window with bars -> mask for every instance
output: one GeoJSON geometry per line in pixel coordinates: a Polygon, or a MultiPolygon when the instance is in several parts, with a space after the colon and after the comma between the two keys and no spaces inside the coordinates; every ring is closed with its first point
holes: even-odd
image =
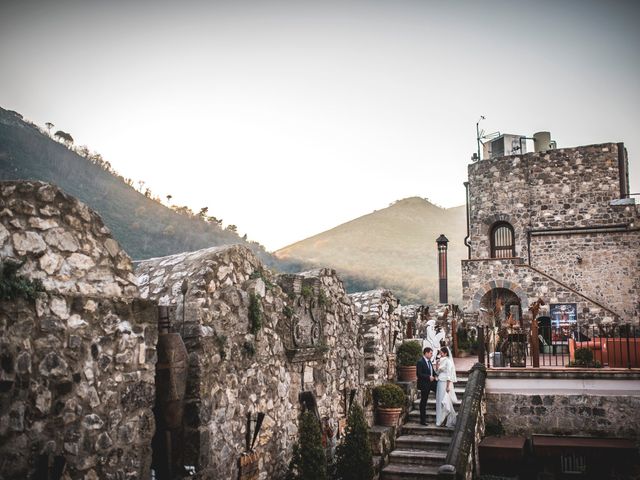
{"type": "Polygon", "coordinates": [[[491,258],[508,258],[515,257],[515,249],[514,232],[513,228],[509,223],[503,222],[499,222],[492,227],[491,234],[491,258]]]}

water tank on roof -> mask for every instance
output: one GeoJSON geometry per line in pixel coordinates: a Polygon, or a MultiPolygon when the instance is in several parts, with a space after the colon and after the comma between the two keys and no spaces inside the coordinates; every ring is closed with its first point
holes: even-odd
{"type": "Polygon", "coordinates": [[[544,152],[552,148],[552,144],[550,132],[546,131],[541,131],[543,132],[538,132],[533,134],[534,146],[534,152],[544,152]]]}

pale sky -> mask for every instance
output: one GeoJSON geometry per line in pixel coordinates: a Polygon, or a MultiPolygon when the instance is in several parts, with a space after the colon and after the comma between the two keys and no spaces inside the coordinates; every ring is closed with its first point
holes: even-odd
{"type": "Polygon", "coordinates": [[[629,152],[631,192],[640,192],[640,2],[575,0],[533,1],[401,1],[175,1],[3,0],[0,4],[0,106],[17,111],[41,126],[48,121],[99,153],[124,176],[145,181],[156,194],[197,210],[208,205],[210,214],[238,226],[238,231],[274,250],[410,196],[420,196],[446,208],[463,204],[467,164],[476,148],[475,123],[482,114],[484,130],[527,135],[548,129],[560,147],[623,140],[629,152]]]}

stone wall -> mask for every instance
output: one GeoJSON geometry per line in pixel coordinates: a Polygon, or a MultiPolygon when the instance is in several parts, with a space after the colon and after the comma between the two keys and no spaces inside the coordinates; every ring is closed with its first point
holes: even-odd
{"type": "Polygon", "coordinates": [[[402,321],[405,326],[405,336],[411,329],[411,338],[421,338],[424,336],[426,329],[426,322],[429,317],[429,307],[422,305],[413,304],[409,305],[401,305],[401,313],[402,321]]]}
{"type": "Polygon", "coordinates": [[[390,381],[395,381],[395,352],[404,339],[400,303],[391,292],[387,290],[379,289],[365,292],[360,292],[349,295],[356,309],[356,312],[362,316],[362,323],[360,335],[363,339],[365,384],[369,386],[374,386],[390,381]]]}
{"type": "Polygon", "coordinates": [[[624,438],[633,439],[640,447],[640,418],[637,414],[640,403],[640,374],[626,369],[609,369],[591,370],[575,369],[551,369],[536,371],[499,370],[489,372],[486,394],[487,400],[486,422],[488,430],[497,433],[500,429],[507,435],[529,436],[533,434],[569,435],[624,438]]]}
{"type": "Polygon", "coordinates": [[[540,268],[551,276],[571,286],[577,291],[606,306],[619,315],[621,321],[633,321],[637,323],[640,316],[640,302],[631,299],[640,297],[640,231],[613,233],[593,233],[581,235],[558,235],[533,237],[531,245],[532,266],[540,268]]]}
{"type": "Polygon", "coordinates": [[[246,448],[247,415],[265,414],[264,422],[256,443],[261,478],[279,478],[286,472],[297,433],[301,393],[322,421],[328,449],[336,442],[340,422],[345,419],[347,398],[351,390],[358,390],[362,376],[362,347],[358,342],[359,318],[334,271],[324,269],[295,275],[273,276],[245,246],[230,246],[213,248],[141,262],[137,270],[142,296],[175,307],[174,328],[180,329],[184,313],[184,338],[190,358],[185,425],[185,463],[194,466],[201,478],[234,478],[238,476],[237,461],[246,448]],[[187,288],[183,310],[182,285],[186,278],[187,288]],[[260,318],[256,324],[256,311],[260,318]]]}
{"type": "Polygon", "coordinates": [[[604,225],[630,224],[638,221],[638,213],[634,205],[611,206],[611,202],[620,198],[618,159],[618,145],[614,143],[553,150],[479,161],[468,166],[470,209],[470,234],[471,258],[488,258],[490,254],[489,233],[491,225],[500,220],[508,221],[514,227],[516,242],[516,256],[527,257],[526,229],[571,228],[604,225]]]}
{"type": "Polygon", "coordinates": [[[569,435],[624,438],[630,438],[640,442],[640,418],[637,413],[640,406],[640,397],[629,395],[570,395],[551,392],[547,394],[520,394],[510,393],[488,394],[486,424],[501,425],[506,435],[516,435],[527,436],[534,434],[569,435]]]}
{"type": "MultiPolygon", "coordinates": [[[[607,308],[617,320],[638,323],[640,319],[640,306],[636,300],[640,295],[640,227],[638,210],[632,199],[620,200],[619,144],[609,143],[598,145],[554,150],[480,161],[469,166],[470,245],[472,259],[486,259],[490,257],[490,233],[492,225],[499,221],[505,221],[513,225],[515,237],[515,255],[545,274],[607,308]],[[583,230],[600,226],[606,230],[598,232],[583,230]]],[[[463,293],[465,305],[469,305],[469,299],[482,289],[482,285],[467,276],[463,260],[463,293]]],[[[507,277],[493,277],[492,280],[518,280],[507,277]]],[[[554,302],[542,291],[542,298],[549,302],[554,302]]],[[[537,293],[528,292],[531,297],[537,293]]]]}
{"type": "Polygon", "coordinates": [[[155,399],[155,306],[137,299],[111,299],[52,294],[42,294],[35,304],[24,300],[0,303],[0,347],[2,351],[2,386],[0,395],[0,468],[5,478],[27,478],[36,473],[45,474],[38,466],[45,459],[64,461],[67,478],[90,478],[111,479],[148,477],[151,458],[151,440],[155,426],[152,410],[155,399]]]}
{"type": "Polygon", "coordinates": [[[576,292],[556,282],[543,273],[524,264],[518,259],[493,259],[491,260],[466,260],[462,261],[463,277],[463,308],[466,320],[472,323],[476,320],[483,296],[495,288],[503,288],[513,291],[519,298],[523,312],[526,312],[528,307],[539,298],[544,298],[547,304],[539,310],[539,316],[549,315],[549,303],[576,303],[579,323],[596,323],[613,321],[615,317],[614,313],[593,302],[576,292]]]}
{"type": "Polygon", "coordinates": [[[20,272],[32,279],[41,279],[46,290],[60,293],[117,297],[121,296],[134,297],[138,295],[130,259],[111,236],[109,231],[98,215],[81,202],[52,185],[39,182],[0,182],[0,257],[5,258],[19,258],[26,261],[20,272]]]}
{"type": "Polygon", "coordinates": [[[151,438],[155,429],[152,410],[155,395],[154,380],[155,348],[157,336],[155,306],[138,298],[130,261],[111,236],[99,217],[84,205],[53,186],[36,182],[1,182],[0,187],[0,253],[2,262],[13,261],[25,262],[17,273],[28,279],[40,279],[46,291],[39,293],[36,299],[13,298],[0,301],[0,470],[5,478],[29,478],[34,475],[44,478],[58,468],[64,472],[64,478],[109,479],[148,477],[151,458],[151,438]]]}
{"type": "Polygon", "coordinates": [[[389,290],[378,289],[370,291],[354,293],[349,295],[362,322],[358,336],[362,339],[364,355],[364,415],[370,426],[375,425],[372,389],[376,386],[388,382],[395,382],[397,378],[396,367],[396,349],[403,342],[405,328],[402,320],[400,303],[389,290]]]}
{"type": "Polygon", "coordinates": [[[297,398],[300,392],[310,392],[315,396],[326,442],[331,452],[342,434],[348,411],[348,403],[352,390],[355,396],[353,400],[362,403],[365,398],[363,340],[361,333],[361,320],[341,281],[333,269],[321,269],[290,275],[279,275],[278,282],[286,295],[284,312],[285,318],[279,325],[279,332],[284,343],[292,379],[292,392],[297,398]]]}

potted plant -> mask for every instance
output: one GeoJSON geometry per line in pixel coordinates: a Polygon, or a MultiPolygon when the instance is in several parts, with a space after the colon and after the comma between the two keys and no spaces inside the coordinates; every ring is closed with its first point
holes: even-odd
{"type": "Polygon", "coordinates": [[[398,374],[398,379],[401,381],[416,381],[417,377],[416,372],[416,364],[422,356],[422,346],[420,342],[416,341],[408,341],[400,345],[397,352],[398,374]]]}
{"type": "Polygon", "coordinates": [[[373,390],[373,396],[378,424],[384,426],[396,426],[402,410],[406,403],[406,397],[404,391],[398,385],[391,383],[387,383],[375,387],[373,390]]]}

